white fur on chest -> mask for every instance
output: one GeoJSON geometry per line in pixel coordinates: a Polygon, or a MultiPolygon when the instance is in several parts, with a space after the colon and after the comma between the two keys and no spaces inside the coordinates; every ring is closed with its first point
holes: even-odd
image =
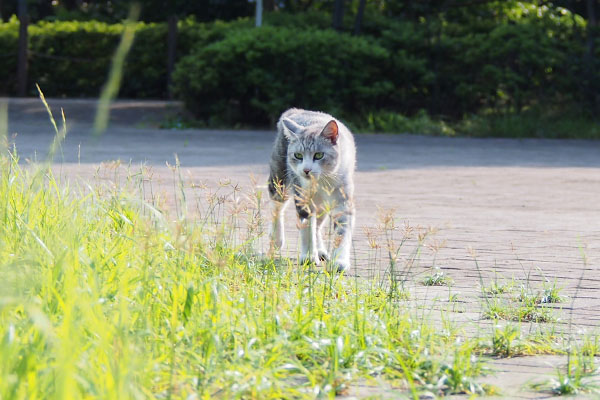
{"type": "Polygon", "coordinates": [[[348,200],[343,188],[339,184],[338,182],[332,182],[328,180],[321,179],[317,181],[311,181],[304,179],[300,179],[301,183],[301,191],[303,192],[301,196],[310,199],[310,208],[311,208],[320,213],[325,212],[329,212],[344,203],[348,200]]]}

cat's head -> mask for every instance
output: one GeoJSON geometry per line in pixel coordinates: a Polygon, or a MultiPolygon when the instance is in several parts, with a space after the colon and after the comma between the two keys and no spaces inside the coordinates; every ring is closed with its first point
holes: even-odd
{"type": "Polygon", "coordinates": [[[318,179],[322,176],[330,176],[334,174],[338,167],[339,163],[339,154],[338,141],[339,133],[338,126],[335,120],[331,120],[325,126],[318,124],[305,127],[298,124],[290,119],[285,118],[282,120],[283,132],[289,141],[287,157],[288,164],[296,175],[302,179],[308,181],[312,179],[318,179]]]}

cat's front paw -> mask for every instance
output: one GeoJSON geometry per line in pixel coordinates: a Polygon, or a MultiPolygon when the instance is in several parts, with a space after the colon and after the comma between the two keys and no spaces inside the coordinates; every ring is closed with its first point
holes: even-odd
{"type": "Polygon", "coordinates": [[[282,234],[281,230],[275,230],[271,235],[270,240],[269,251],[272,255],[284,247],[285,241],[284,235],[282,234]]]}
{"type": "Polygon", "coordinates": [[[334,262],[328,263],[328,271],[332,273],[341,273],[347,270],[349,270],[350,266],[350,263],[346,261],[339,261],[339,260],[334,262]]]}
{"type": "Polygon", "coordinates": [[[269,249],[267,254],[269,257],[273,257],[277,255],[280,251],[283,246],[283,243],[281,242],[278,243],[272,240],[270,242],[269,249]]]}
{"type": "Polygon", "coordinates": [[[310,255],[304,255],[306,256],[301,256],[299,260],[300,265],[304,265],[311,264],[317,265],[319,262],[319,258],[315,256],[316,257],[314,257],[310,255]]]}
{"type": "Polygon", "coordinates": [[[329,256],[326,250],[320,250],[318,254],[318,257],[320,261],[329,261],[329,256]]]}

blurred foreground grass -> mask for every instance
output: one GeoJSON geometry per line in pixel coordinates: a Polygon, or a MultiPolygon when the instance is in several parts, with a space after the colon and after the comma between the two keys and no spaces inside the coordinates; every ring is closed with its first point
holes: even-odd
{"type": "Polygon", "coordinates": [[[437,393],[481,392],[485,390],[472,379],[481,373],[481,363],[475,355],[476,341],[464,338],[454,326],[439,330],[374,281],[314,273],[310,267],[298,267],[288,260],[265,259],[250,251],[249,241],[234,247],[226,225],[213,229],[183,219],[169,223],[155,207],[119,190],[104,193],[91,187],[73,187],[56,181],[49,169],[37,173],[34,167],[21,168],[14,153],[0,157],[0,393],[0,398],[189,398],[311,398],[339,394],[354,379],[383,377],[401,387],[437,393]]]}

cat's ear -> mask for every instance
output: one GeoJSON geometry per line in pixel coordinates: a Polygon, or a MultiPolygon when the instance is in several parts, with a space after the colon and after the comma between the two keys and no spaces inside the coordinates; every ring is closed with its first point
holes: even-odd
{"type": "Polygon", "coordinates": [[[300,125],[290,119],[286,118],[285,118],[281,120],[283,121],[282,122],[283,128],[284,126],[283,132],[288,139],[297,139],[299,133],[301,132],[302,128],[300,125]]]}
{"type": "Polygon", "coordinates": [[[326,124],[321,134],[323,136],[330,140],[334,146],[337,142],[339,133],[338,126],[335,120],[332,120],[326,124]]]}

